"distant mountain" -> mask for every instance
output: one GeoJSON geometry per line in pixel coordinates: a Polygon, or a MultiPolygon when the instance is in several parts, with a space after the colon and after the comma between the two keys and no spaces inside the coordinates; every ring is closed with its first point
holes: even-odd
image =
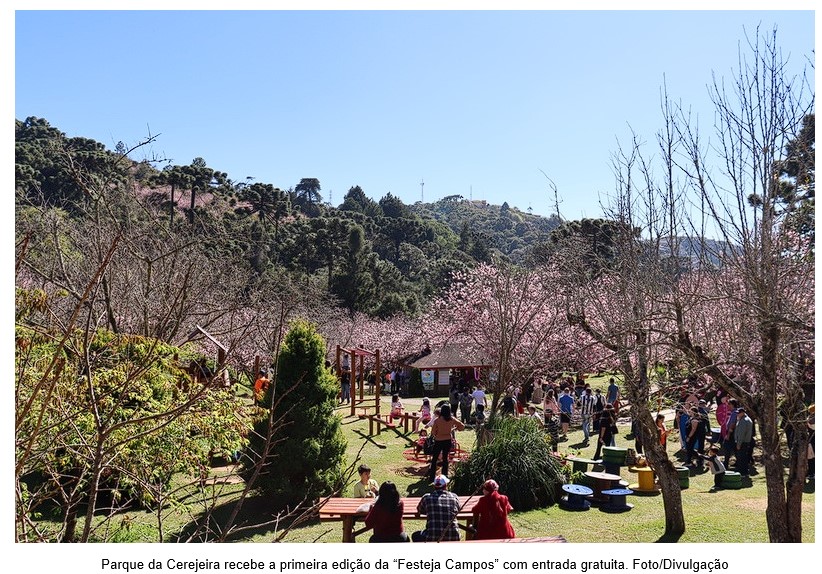
{"type": "MultiPolygon", "coordinates": [[[[726,242],[717,240],[694,238],[683,236],[678,238],[678,252],[676,256],[681,259],[689,262],[690,266],[695,266],[701,262],[706,262],[711,265],[717,267],[721,266],[721,256],[725,253],[731,252],[733,248],[726,242]]],[[[670,252],[667,245],[661,245],[660,249],[662,256],[668,256],[670,252]]]]}

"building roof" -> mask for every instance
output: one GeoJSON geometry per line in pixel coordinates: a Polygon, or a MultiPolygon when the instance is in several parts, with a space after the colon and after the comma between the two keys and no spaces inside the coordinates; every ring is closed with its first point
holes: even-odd
{"type": "Polygon", "coordinates": [[[410,361],[407,363],[409,367],[425,370],[457,368],[490,367],[489,361],[480,350],[465,344],[449,343],[438,349],[431,350],[427,349],[420,355],[409,357],[410,361]]]}

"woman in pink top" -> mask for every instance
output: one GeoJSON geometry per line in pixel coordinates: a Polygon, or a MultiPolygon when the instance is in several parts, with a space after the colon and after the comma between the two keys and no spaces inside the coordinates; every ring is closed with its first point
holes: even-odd
{"type": "Polygon", "coordinates": [[[431,421],[432,416],[430,404],[428,397],[423,397],[422,404],[419,410],[421,414],[420,422],[424,425],[431,421]]]}
{"type": "Polygon", "coordinates": [[[554,389],[549,389],[546,394],[543,403],[543,410],[545,415],[547,416],[549,412],[554,415],[558,414],[560,411],[560,409],[556,399],[554,389]]]}
{"type": "Polygon", "coordinates": [[[727,394],[722,397],[721,401],[716,410],[715,415],[717,422],[720,426],[720,435],[724,441],[727,428],[727,424],[730,414],[730,406],[728,403],[729,397],[727,394]]]}

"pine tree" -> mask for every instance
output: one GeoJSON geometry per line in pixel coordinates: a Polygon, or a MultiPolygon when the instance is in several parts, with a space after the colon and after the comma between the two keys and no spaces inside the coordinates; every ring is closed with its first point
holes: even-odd
{"type": "MultiPolygon", "coordinates": [[[[312,324],[298,320],[291,326],[280,351],[275,382],[269,389],[265,401],[274,405],[273,446],[264,463],[264,468],[258,484],[264,491],[273,495],[278,505],[295,504],[304,499],[310,500],[329,493],[341,484],[341,471],[346,445],[339,419],[334,413],[337,385],[334,375],[325,366],[325,343],[312,324]]],[[[257,424],[249,449],[251,463],[258,462],[263,449],[264,438],[268,435],[270,427],[268,418],[257,424]]]]}

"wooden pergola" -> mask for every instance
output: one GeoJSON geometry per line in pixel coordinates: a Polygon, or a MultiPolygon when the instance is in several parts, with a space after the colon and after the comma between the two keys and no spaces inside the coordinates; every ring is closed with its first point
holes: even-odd
{"type": "Polygon", "coordinates": [[[380,392],[381,386],[380,376],[381,366],[379,348],[372,352],[361,347],[357,348],[347,349],[337,345],[336,350],[336,362],[335,367],[338,378],[342,376],[342,373],[348,371],[351,375],[351,408],[350,415],[355,416],[357,406],[370,409],[372,405],[375,410],[374,415],[379,416],[380,412],[380,392]],[[365,399],[365,383],[366,379],[365,362],[366,357],[373,357],[375,362],[375,371],[377,379],[375,383],[373,405],[364,404],[370,399],[365,399]],[[349,358],[348,365],[350,369],[345,369],[343,358],[349,358]]]}

